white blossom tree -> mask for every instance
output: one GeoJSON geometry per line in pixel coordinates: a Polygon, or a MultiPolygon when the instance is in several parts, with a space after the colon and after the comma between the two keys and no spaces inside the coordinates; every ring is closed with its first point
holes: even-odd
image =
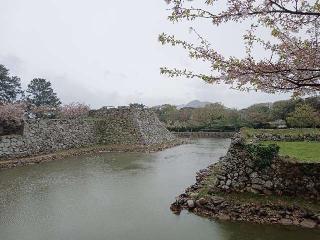
{"type": "Polygon", "coordinates": [[[196,43],[185,41],[164,33],[159,36],[159,41],[163,44],[170,44],[174,46],[180,46],[187,50],[191,58],[210,63],[210,74],[202,73],[196,73],[188,69],[170,69],[166,67],[161,68],[161,73],[172,77],[183,76],[190,78],[199,78],[209,83],[218,83],[223,82],[241,90],[255,89],[270,93],[279,92],[289,92],[299,95],[317,93],[320,89],[320,66],[319,31],[320,4],[318,0],[314,1],[298,0],[210,0],[196,1],[174,0],[165,0],[171,7],[171,14],[168,19],[173,22],[186,21],[193,21],[197,19],[204,19],[214,27],[222,27],[222,23],[235,22],[240,24],[245,21],[251,22],[251,26],[243,37],[244,44],[246,51],[246,56],[242,58],[234,56],[228,57],[224,56],[216,49],[212,45],[209,40],[204,38],[193,29],[194,33],[198,35],[200,41],[196,43]],[[270,33],[270,39],[260,38],[257,29],[266,28],[270,33]],[[262,47],[264,51],[263,57],[255,57],[253,53],[257,46],[262,47]],[[220,8],[222,3],[225,8],[220,8]]]}

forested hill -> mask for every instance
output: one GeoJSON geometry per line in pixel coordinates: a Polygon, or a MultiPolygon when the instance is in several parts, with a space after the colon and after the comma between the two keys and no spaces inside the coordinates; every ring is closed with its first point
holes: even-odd
{"type": "Polygon", "coordinates": [[[301,127],[320,127],[320,97],[310,97],[304,99],[300,98],[287,100],[278,101],[273,103],[261,103],[252,105],[247,108],[238,110],[238,109],[229,108],[220,103],[216,103],[193,101],[188,104],[176,106],[168,104],[152,107],[158,115],[159,119],[166,124],[167,128],[177,131],[196,131],[203,130],[214,131],[237,130],[242,127],[265,128],[301,127]]]}

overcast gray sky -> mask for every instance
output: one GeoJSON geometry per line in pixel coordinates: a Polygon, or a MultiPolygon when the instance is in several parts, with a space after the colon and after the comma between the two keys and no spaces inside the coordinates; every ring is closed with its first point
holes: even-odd
{"type": "MultiPolygon", "coordinates": [[[[241,108],[257,102],[266,102],[288,98],[288,95],[270,95],[259,93],[241,93],[224,85],[209,85],[197,79],[173,79],[160,75],[159,70],[161,66],[190,68],[202,71],[206,67],[189,59],[184,51],[175,48],[163,47],[157,40],[158,34],[163,32],[174,33],[184,39],[191,39],[189,31],[190,23],[178,24],[172,24],[167,19],[168,7],[163,0],[147,0],[125,1],[103,0],[0,0],[0,63],[8,67],[13,75],[20,76],[25,87],[31,79],[38,77],[45,78],[51,81],[59,96],[66,103],[76,101],[85,102],[94,107],[99,107],[105,105],[125,105],[132,102],[143,103],[150,106],[167,103],[180,104],[196,99],[204,101],[221,102],[227,106],[241,108]]],[[[216,48],[220,49],[223,54],[239,56],[244,53],[240,37],[245,28],[234,25],[229,25],[222,28],[216,29],[207,24],[200,24],[198,30],[207,33],[211,33],[210,38],[216,48]]]]}

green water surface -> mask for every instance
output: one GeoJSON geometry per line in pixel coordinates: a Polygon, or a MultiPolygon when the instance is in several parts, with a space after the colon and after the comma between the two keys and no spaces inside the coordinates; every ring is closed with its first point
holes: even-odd
{"type": "Polygon", "coordinates": [[[224,155],[230,142],[226,139],[199,139],[188,145],[180,146],[160,152],[148,154],[140,153],[106,153],[93,157],[78,157],[8,170],[0,171],[0,240],[179,240],[245,240],[249,239],[262,240],[315,240],[320,239],[320,231],[290,227],[211,221],[183,211],[179,217],[169,211],[170,203],[174,201],[176,195],[182,193],[185,188],[195,182],[195,172],[218,160],[219,157],[224,155]]]}

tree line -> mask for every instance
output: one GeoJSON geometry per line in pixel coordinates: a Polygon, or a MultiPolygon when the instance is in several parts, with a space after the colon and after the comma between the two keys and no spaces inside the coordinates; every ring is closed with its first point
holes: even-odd
{"type": "Polygon", "coordinates": [[[73,103],[65,105],[62,105],[61,101],[54,90],[50,81],[42,78],[35,78],[28,84],[26,89],[22,89],[20,77],[14,76],[10,76],[9,70],[4,66],[0,64],[0,135],[19,132],[22,128],[24,119],[29,118],[75,118],[87,116],[89,112],[90,108],[88,105],[77,103],[73,103]]]}
{"type": "Polygon", "coordinates": [[[0,65],[0,102],[2,105],[12,103],[10,104],[22,102],[26,102],[38,107],[45,106],[58,107],[61,103],[60,99],[58,98],[51,85],[50,81],[42,78],[34,78],[28,85],[26,90],[23,90],[21,84],[21,79],[16,76],[10,76],[9,71],[4,65],[0,65]]]}
{"type": "Polygon", "coordinates": [[[160,120],[166,124],[167,128],[173,131],[231,131],[238,130],[242,127],[263,128],[276,128],[295,127],[299,128],[320,127],[320,97],[310,97],[308,98],[294,98],[287,100],[279,101],[272,103],[255,104],[247,108],[239,110],[225,107],[222,103],[217,103],[209,104],[201,108],[186,108],[178,109],[176,106],[167,104],[154,108],[160,120]]]}

